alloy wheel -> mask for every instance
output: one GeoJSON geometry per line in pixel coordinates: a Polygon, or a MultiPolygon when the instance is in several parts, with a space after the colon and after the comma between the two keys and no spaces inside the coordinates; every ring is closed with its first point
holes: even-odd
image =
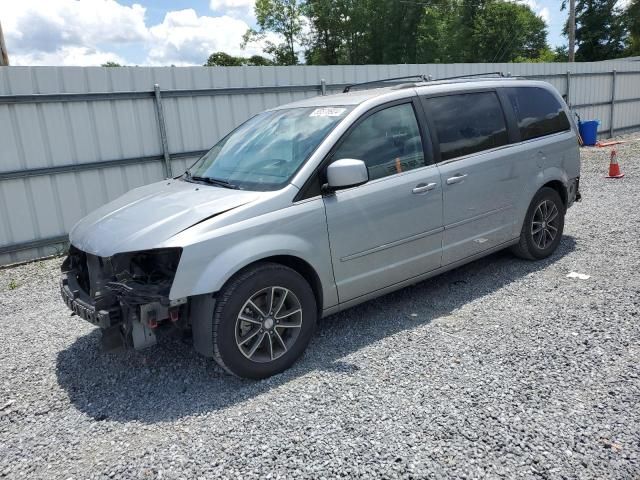
{"type": "Polygon", "coordinates": [[[235,336],[236,344],[242,354],[251,361],[262,363],[273,361],[285,354],[295,343],[298,337],[302,326],[303,312],[299,299],[291,290],[278,286],[271,286],[254,293],[244,304],[237,316],[235,328],[235,336]]]}
{"type": "Polygon", "coordinates": [[[554,202],[550,200],[543,200],[536,208],[532,217],[531,232],[534,244],[539,248],[543,250],[549,247],[554,241],[558,233],[560,220],[558,208],[554,202]]]}

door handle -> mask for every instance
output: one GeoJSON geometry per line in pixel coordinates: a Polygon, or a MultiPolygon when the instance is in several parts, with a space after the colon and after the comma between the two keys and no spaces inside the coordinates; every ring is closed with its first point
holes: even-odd
{"type": "Polygon", "coordinates": [[[412,193],[417,194],[425,193],[436,188],[437,184],[438,183],[431,183],[427,184],[421,183],[415,187],[413,188],[412,193]]]}
{"type": "Polygon", "coordinates": [[[466,174],[456,174],[456,175],[447,179],[446,182],[449,186],[450,185],[462,182],[468,175],[466,174]]]}

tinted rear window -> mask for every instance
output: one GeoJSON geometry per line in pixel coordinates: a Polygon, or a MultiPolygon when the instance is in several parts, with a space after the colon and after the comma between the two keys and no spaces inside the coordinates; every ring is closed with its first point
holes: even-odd
{"type": "Polygon", "coordinates": [[[552,93],[542,88],[528,87],[505,88],[510,102],[514,109],[520,132],[521,140],[527,140],[564,131],[570,130],[570,125],[567,117],[560,103],[552,93]]]}
{"type": "Polygon", "coordinates": [[[495,92],[482,92],[450,95],[425,99],[429,115],[433,120],[438,138],[442,161],[505,145],[508,143],[508,138],[505,119],[499,100],[495,92]]]}

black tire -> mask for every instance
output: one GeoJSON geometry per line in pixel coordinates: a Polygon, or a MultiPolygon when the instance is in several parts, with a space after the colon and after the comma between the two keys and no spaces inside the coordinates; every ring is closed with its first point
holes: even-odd
{"type": "MultiPolygon", "coordinates": [[[[254,379],[263,379],[279,373],[287,369],[302,355],[314,332],[317,318],[317,307],[314,293],[305,279],[297,272],[285,266],[274,263],[261,263],[244,270],[229,280],[218,295],[213,315],[213,351],[216,362],[228,372],[236,376],[254,379]],[[239,315],[243,312],[249,301],[258,293],[267,290],[275,298],[270,286],[289,291],[286,296],[288,302],[297,301],[302,311],[294,316],[300,319],[301,327],[287,328],[283,326],[264,329],[269,336],[263,339],[263,329],[256,333],[253,329],[265,327],[264,320],[261,327],[239,320],[239,315]],[[253,332],[257,340],[252,340],[251,344],[259,339],[264,342],[255,353],[263,355],[261,361],[252,360],[241,349],[247,349],[249,345],[239,346],[238,341],[249,337],[253,332]],[[264,358],[269,352],[273,358],[275,344],[280,356],[274,359],[264,358]],[[241,328],[249,328],[248,334],[242,336],[238,336],[241,328]],[[278,342],[277,338],[292,342],[286,349],[283,343],[278,342]],[[293,339],[293,330],[298,330],[293,339]],[[281,336],[274,338],[274,333],[281,336]]],[[[252,312],[246,315],[256,319],[266,318],[252,312]]],[[[268,317],[276,318],[277,314],[269,315],[268,317]]]]}
{"type": "MultiPolygon", "coordinates": [[[[519,243],[511,247],[512,252],[518,257],[530,260],[536,260],[543,259],[551,255],[555,251],[561,240],[563,232],[566,208],[558,192],[551,188],[543,187],[535,195],[528,209],[522,228],[520,236],[519,243]],[[537,209],[543,205],[553,205],[557,211],[557,215],[551,222],[540,224],[542,210],[537,209]],[[539,233],[534,234],[536,227],[541,225],[548,225],[547,232],[553,232],[553,228],[556,228],[555,237],[546,244],[542,241],[539,233]]],[[[554,211],[550,207],[548,211],[554,211]]],[[[548,234],[543,232],[543,236],[548,234]]]]}

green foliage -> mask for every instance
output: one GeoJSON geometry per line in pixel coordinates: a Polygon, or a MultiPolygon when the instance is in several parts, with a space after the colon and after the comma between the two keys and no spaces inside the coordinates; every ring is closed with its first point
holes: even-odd
{"type": "Polygon", "coordinates": [[[297,53],[295,49],[295,43],[304,43],[304,37],[302,33],[303,23],[303,2],[299,0],[256,0],[254,10],[259,30],[250,29],[245,33],[242,44],[243,48],[249,43],[261,41],[265,44],[264,51],[272,56],[276,64],[283,65],[294,65],[298,63],[297,53]],[[283,38],[284,42],[276,44],[266,38],[268,32],[279,34],[283,38]]]}
{"type": "Polygon", "coordinates": [[[305,54],[308,64],[360,64],[383,63],[412,63],[416,61],[418,27],[425,9],[421,2],[390,0],[307,0],[304,6],[304,13],[310,19],[311,32],[307,41],[308,48],[305,54]]]}
{"type": "Polygon", "coordinates": [[[254,55],[248,58],[233,56],[223,52],[215,52],[209,56],[204,66],[266,66],[275,64],[272,61],[265,57],[258,55],[254,55]]]}
{"type": "Polygon", "coordinates": [[[310,21],[312,28],[307,42],[308,48],[305,53],[307,64],[360,64],[367,63],[368,55],[366,44],[370,35],[367,31],[368,17],[370,0],[308,0],[304,6],[304,13],[310,21]]]}
{"type": "MultiPolygon", "coordinates": [[[[576,0],[576,61],[598,61],[617,58],[624,56],[627,39],[627,29],[628,15],[616,6],[618,0],[576,0]]],[[[566,25],[564,31],[566,36],[568,30],[568,25],[566,25]]],[[[563,9],[567,7],[565,0],[562,5],[563,9]]]]}
{"type": "Polygon", "coordinates": [[[14,290],[18,288],[19,286],[19,284],[13,279],[9,281],[8,287],[10,290],[14,290]]]}
{"type": "Polygon", "coordinates": [[[547,49],[545,23],[528,6],[504,0],[431,0],[427,2],[416,1],[380,0],[307,0],[304,6],[304,13],[310,20],[311,32],[308,39],[308,49],[305,55],[308,63],[317,64],[423,63],[512,61],[517,58],[536,59],[547,49]]]}
{"type": "Polygon", "coordinates": [[[418,27],[417,46],[417,58],[423,63],[450,63],[456,61],[461,61],[466,54],[463,50],[465,43],[462,36],[458,34],[464,26],[460,15],[460,7],[454,2],[442,1],[439,3],[425,8],[424,15],[418,27]]]}
{"type": "MultiPolygon", "coordinates": [[[[386,64],[409,63],[508,62],[560,62],[568,60],[567,47],[549,48],[547,42],[547,27],[526,3],[510,0],[256,0],[255,9],[258,28],[247,30],[242,46],[260,41],[263,50],[271,59],[259,55],[250,58],[234,57],[218,51],[209,58],[206,65],[293,65],[298,63],[298,48],[303,47],[306,64],[386,64]]],[[[617,0],[576,0],[576,60],[593,61],[640,54],[640,0],[631,0],[625,12],[616,6],[617,0]]],[[[563,9],[568,1],[563,0],[563,9]]]]}
{"type": "Polygon", "coordinates": [[[247,59],[245,64],[249,66],[268,66],[275,65],[273,61],[263,56],[259,55],[253,55],[247,59]]]}
{"type": "Polygon", "coordinates": [[[628,45],[626,53],[630,56],[640,56],[640,0],[631,0],[625,13],[625,20],[627,24],[629,32],[628,45]]]}
{"type": "Polygon", "coordinates": [[[122,67],[122,65],[118,63],[112,61],[108,61],[108,62],[102,64],[101,66],[104,67],[122,67]]]}
{"type": "Polygon", "coordinates": [[[471,31],[470,38],[473,49],[471,55],[466,58],[467,61],[486,62],[512,62],[518,58],[525,59],[532,59],[539,58],[548,47],[546,40],[547,33],[544,21],[539,17],[526,5],[507,2],[488,2],[485,7],[476,13],[471,31]]]}
{"type": "Polygon", "coordinates": [[[514,62],[521,63],[548,63],[555,62],[559,61],[556,53],[557,49],[555,51],[547,47],[540,51],[538,57],[523,57],[519,56],[514,59],[514,62]]]}
{"type": "Polygon", "coordinates": [[[224,52],[216,52],[211,54],[204,65],[205,66],[241,66],[243,58],[233,56],[228,54],[224,52]]]}
{"type": "Polygon", "coordinates": [[[554,51],[555,57],[555,62],[567,62],[569,61],[568,50],[568,46],[564,45],[562,46],[557,47],[554,51]]]}

